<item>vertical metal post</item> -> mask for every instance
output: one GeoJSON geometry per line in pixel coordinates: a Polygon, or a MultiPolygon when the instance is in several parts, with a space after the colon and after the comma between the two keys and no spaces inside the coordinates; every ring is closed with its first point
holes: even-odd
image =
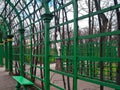
{"type": "Polygon", "coordinates": [[[4,66],[3,65],[3,43],[4,42],[0,41],[0,67],[4,66]]]}
{"type": "Polygon", "coordinates": [[[33,58],[32,49],[33,45],[32,44],[32,40],[33,34],[31,32],[30,41],[30,78],[32,82],[33,78],[33,73],[32,75],[33,71],[33,63],[32,56],[33,58]]]}
{"type": "Polygon", "coordinates": [[[7,38],[9,39],[7,39],[9,46],[9,54],[8,55],[9,59],[7,60],[9,60],[8,65],[9,63],[8,67],[9,65],[9,74],[11,75],[13,71],[13,59],[12,61],[13,57],[12,46],[12,41],[13,35],[8,35],[7,38]]]}
{"type": "Polygon", "coordinates": [[[17,81],[16,88],[15,90],[20,90],[20,85],[17,81]]]}
{"type": "Polygon", "coordinates": [[[51,20],[53,16],[52,14],[44,14],[41,16],[44,21],[45,25],[45,66],[44,64],[45,68],[45,90],[50,90],[50,70],[49,72],[50,68],[49,55],[49,25],[51,20]]]}
{"type": "Polygon", "coordinates": [[[78,16],[78,9],[77,0],[73,0],[74,16],[74,71],[73,84],[73,90],[77,90],[77,44],[78,30],[78,18],[77,20],[78,16]]]}
{"type": "Polygon", "coordinates": [[[24,32],[25,30],[23,29],[19,29],[20,37],[20,75],[23,76],[24,76],[24,32]]]}
{"type": "Polygon", "coordinates": [[[6,38],[4,42],[5,42],[5,69],[7,72],[8,68],[8,42],[6,38]]]}

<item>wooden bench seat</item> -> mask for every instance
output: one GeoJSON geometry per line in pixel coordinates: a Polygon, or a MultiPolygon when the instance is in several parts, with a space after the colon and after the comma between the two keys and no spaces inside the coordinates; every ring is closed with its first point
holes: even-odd
{"type": "Polygon", "coordinates": [[[17,81],[16,90],[19,90],[21,85],[24,86],[24,90],[27,90],[28,86],[33,86],[34,84],[30,81],[22,76],[13,76],[13,80],[14,79],[17,81]]]}

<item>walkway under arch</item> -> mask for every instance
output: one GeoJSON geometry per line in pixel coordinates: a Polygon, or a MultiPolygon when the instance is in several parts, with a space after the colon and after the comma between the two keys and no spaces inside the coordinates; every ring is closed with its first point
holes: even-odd
{"type": "Polygon", "coordinates": [[[5,71],[5,67],[0,67],[0,90],[15,90],[15,87],[16,83],[9,74],[10,73],[5,71]]]}

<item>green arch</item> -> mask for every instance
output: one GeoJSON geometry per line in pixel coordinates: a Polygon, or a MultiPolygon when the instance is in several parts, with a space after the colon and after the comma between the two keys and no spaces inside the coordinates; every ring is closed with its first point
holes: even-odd
{"type": "Polygon", "coordinates": [[[7,29],[10,29],[10,27],[6,19],[1,15],[0,16],[1,17],[3,21],[3,25],[4,24],[6,28],[4,28],[1,24],[0,27],[1,29],[5,37],[6,37],[7,29]]]}
{"type": "MultiPolygon", "coordinates": [[[[6,32],[5,34],[4,29],[2,25],[0,25],[0,30],[3,32],[3,36],[7,37],[6,36],[6,32]]],[[[2,36],[2,38],[3,38],[3,37],[2,36]]]]}
{"type": "MultiPolygon", "coordinates": [[[[6,0],[7,3],[12,7],[18,18],[18,23],[19,21],[20,28],[23,28],[22,21],[17,9],[16,10],[16,6],[15,8],[13,4],[10,0],[6,0]]],[[[10,27],[7,21],[4,17],[4,16],[0,14],[0,18],[1,17],[6,28],[4,28],[4,27],[0,25],[0,27],[4,35],[5,36],[6,36],[7,30],[8,29],[9,31],[10,27]]]]}
{"type": "Polygon", "coordinates": [[[14,10],[18,18],[19,22],[21,28],[23,28],[22,21],[17,9],[16,10],[16,6],[15,8],[13,4],[10,0],[6,0],[6,1],[14,10]]]}

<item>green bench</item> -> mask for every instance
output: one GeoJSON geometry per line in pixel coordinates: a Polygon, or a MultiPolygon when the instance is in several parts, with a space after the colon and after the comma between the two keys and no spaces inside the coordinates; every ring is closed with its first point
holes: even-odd
{"type": "Polygon", "coordinates": [[[28,86],[33,86],[33,83],[22,76],[13,76],[13,80],[14,78],[17,82],[16,86],[16,90],[20,90],[20,86],[23,86],[24,88],[24,90],[28,90],[28,86]]]}

